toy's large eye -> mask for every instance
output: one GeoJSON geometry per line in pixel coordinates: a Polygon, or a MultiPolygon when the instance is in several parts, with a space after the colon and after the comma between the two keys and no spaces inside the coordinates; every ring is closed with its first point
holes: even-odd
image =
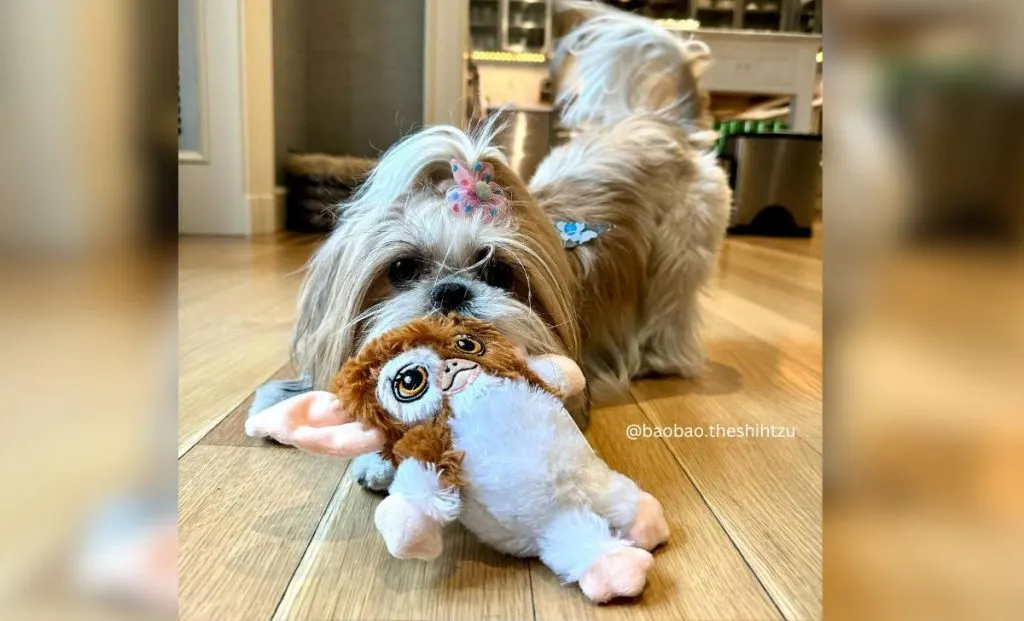
{"type": "Polygon", "coordinates": [[[393,392],[396,399],[401,402],[409,402],[417,400],[425,393],[428,386],[428,374],[425,368],[419,365],[410,365],[400,370],[393,380],[393,392]]]}
{"type": "Polygon", "coordinates": [[[454,344],[457,349],[462,352],[475,355],[482,355],[484,352],[484,344],[476,338],[470,335],[463,334],[457,336],[454,344]]]}

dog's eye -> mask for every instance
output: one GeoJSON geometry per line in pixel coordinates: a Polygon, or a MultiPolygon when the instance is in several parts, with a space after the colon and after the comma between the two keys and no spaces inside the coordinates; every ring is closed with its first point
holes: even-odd
{"type": "Polygon", "coordinates": [[[512,287],[514,275],[512,268],[506,263],[500,260],[493,259],[483,266],[481,275],[485,283],[491,286],[507,290],[512,287]]]}
{"type": "Polygon", "coordinates": [[[418,277],[421,269],[420,262],[414,258],[402,258],[392,262],[389,267],[388,274],[390,280],[393,285],[401,285],[406,284],[418,277]]]}
{"type": "Polygon", "coordinates": [[[484,351],[484,344],[476,338],[466,334],[461,334],[456,337],[455,346],[460,352],[476,355],[482,355],[484,351]]]}
{"type": "Polygon", "coordinates": [[[401,402],[408,402],[416,400],[423,395],[428,385],[427,381],[428,375],[426,369],[421,366],[417,365],[403,368],[396,376],[393,381],[393,392],[396,399],[401,402]]]}

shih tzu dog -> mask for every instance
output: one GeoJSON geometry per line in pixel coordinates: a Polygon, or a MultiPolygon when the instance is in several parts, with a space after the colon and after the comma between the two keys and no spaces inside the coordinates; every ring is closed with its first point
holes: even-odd
{"type": "MultiPolygon", "coordinates": [[[[699,334],[698,293],[711,274],[727,222],[731,194],[727,180],[708,147],[714,136],[706,124],[706,96],[697,89],[697,73],[710,54],[702,43],[680,40],[651,21],[590,2],[559,2],[555,27],[563,30],[554,59],[560,72],[559,101],[563,124],[576,129],[573,139],[550,152],[531,180],[519,179],[492,142],[496,129],[493,119],[470,135],[452,126],[433,126],[409,136],[387,151],[353,200],[343,206],[341,222],[310,261],[301,294],[292,351],[298,368],[312,377],[314,387],[326,387],[345,360],[369,340],[397,326],[431,314],[455,312],[490,322],[529,353],[556,352],[579,359],[596,398],[626,390],[630,379],[644,374],[695,375],[703,365],[699,334]]],[[[361,483],[375,489],[387,488],[392,472],[376,455],[357,459],[351,470],[361,483]]],[[[586,404],[574,404],[574,415],[585,418],[586,404]]]]}

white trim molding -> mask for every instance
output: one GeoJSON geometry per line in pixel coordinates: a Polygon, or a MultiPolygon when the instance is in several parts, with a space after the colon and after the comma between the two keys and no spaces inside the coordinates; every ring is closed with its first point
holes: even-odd
{"type": "Polygon", "coordinates": [[[424,102],[423,119],[424,125],[444,123],[462,127],[465,121],[466,81],[466,70],[468,50],[469,14],[468,2],[450,2],[446,0],[425,0],[424,77],[424,102]]]}
{"type": "Polygon", "coordinates": [[[244,173],[250,235],[272,233],[283,229],[283,219],[276,216],[275,177],[273,42],[273,19],[272,0],[243,0],[241,7],[241,55],[243,111],[243,151],[244,173]]]}

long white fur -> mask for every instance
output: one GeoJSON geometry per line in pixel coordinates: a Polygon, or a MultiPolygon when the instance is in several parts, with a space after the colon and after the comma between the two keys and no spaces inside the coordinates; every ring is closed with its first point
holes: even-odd
{"type": "Polygon", "coordinates": [[[710,61],[710,51],[706,44],[695,40],[684,41],[648,19],[619,11],[596,2],[561,1],[555,5],[558,12],[570,11],[586,15],[587,19],[559,40],[553,62],[555,66],[564,68],[557,100],[562,109],[562,123],[571,127],[613,124],[640,112],[677,120],[693,134],[708,128],[703,124],[700,96],[695,79],[710,61]]]}
{"type": "MultiPolygon", "coordinates": [[[[478,217],[454,219],[447,212],[443,188],[424,184],[424,175],[430,168],[447,167],[451,158],[473,163],[482,157],[504,158],[493,142],[495,118],[471,136],[451,126],[429,127],[404,139],[389,150],[352,201],[342,206],[341,224],[311,258],[299,302],[299,313],[291,350],[299,368],[312,375],[314,387],[329,387],[334,374],[359,345],[390,329],[431,312],[430,288],[442,279],[459,279],[458,272],[472,266],[471,258],[480,247],[502,247],[522,262],[545,267],[514,227],[486,223],[478,217]],[[425,253],[436,261],[437,273],[433,283],[426,283],[370,308],[363,307],[370,286],[391,261],[410,253],[425,253]]],[[[561,350],[551,330],[529,307],[478,283],[463,279],[474,290],[474,316],[494,323],[532,349],[561,350]]],[[[568,299],[566,285],[554,273],[536,274],[562,290],[557,293],[568,299]]]]}
{"type": "MultiPolygon", "coordinates": [[[[696,78],[709,56],[703,43],[681,41],[652,22],[589,2],[559,2],[558,11],[573,10],[586,18],[562,39],[555,60],[566,68],[560,84],[564,121],[579,130],[574,138],[548,155],[529,185],[530,196],[553,218],[590,222],[628,219],[602,240],[555,257],[561,250],[535,237],[540,221],[501,227],[475,218],[451,218],[436,171],[446,171],[450,158],[473,162],[482,157],[503,158],[494,144],[494,120],[472,135],[448,126],[426,128],[390,148],[353,201],[344,206],[339,225],[310,261],[299,304],[292,352],[299,370],[312,375],[315,388],[326,388],[344,360],[372,337],[431,312],[430,288],[441,282],[462,282],[475,296],[468,314],[490,322],[531,353],[553,352],[579,356],[593,393],[601,396],[624,389],[632,377],[648,372],[694,375],[702,369],[698,295],[712,271],[728,217],[729,189],[724,175],[704,148],[709,137],[696,78]],[[529,284],[528,299],[518,299],[473,277],[481,247],[510,256],[529,284]],[[425,278],[404,289],[381,292],[380,283],[390,261],[409,254],[426,256],[429,269],[425,278]]],[[[354,460],[351,473],[372,488],[385,489],[394,471],[373,455],[354,460]]]]}

